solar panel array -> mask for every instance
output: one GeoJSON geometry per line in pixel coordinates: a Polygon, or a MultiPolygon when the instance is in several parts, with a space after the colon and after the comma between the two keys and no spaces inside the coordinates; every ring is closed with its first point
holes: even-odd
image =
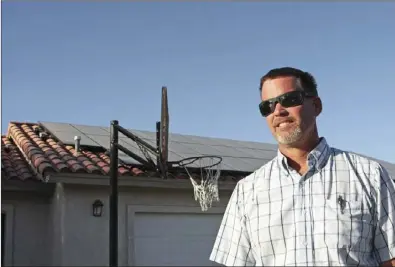
{"type": "MultiPolygon", "coordinates": [[[[233,171],[252,172],[276,156],[277,146],[275,145],[255,142],[251,142],[187,135],[175,134],[169,133],[169,154],[168,161],[177,161],[189,157],[205,155],[213,155],[222,157],[221,169],[226,170],[233,171]]],[[[81,136],[80,146],[102,147],[106,149],[110,149],[110,127],[92,126],[64,123],[44,122],[40,122],[40,124],[59,139],[64,144],[74,145],[74,136],[81,136]]],[[[120,133],[119,136],[119,143],[137,155],[144,158],[144,155],[137,143],[120,133]]],[[[129,129],[127,130],[139,137],[154,147],[156,147],[156,132],[129,129]]],[[[121,151],[119,151],[119,159],[125,163],[136,164],[141,164],[121,151]]]]}
{"type": "MultiPolygon", "coordinates": [[[[221,170],[249,172],[253,172],[267,162],[274,158],[277,152],[277,146],[272,144],[244,141],[215,138],[176,134],[169,133],[169,156],[168,161],[175,161],[190,157],[204,155],[214,155],[222,157],[221,170]]],[[[110,127],[91,126],[65,123],[43,122],[39,123],[65,144],[74,145],[74,136],[81,136],[80,144],[83,146],[100,147],[110,150],[110,127]]],[[[137,143],[120,133],[119,136],[119,143],[140,157],[145,158],[143,153],[137,143]]],[[[156,147],[156,132],[129,129],[127,130],[139,137],[154,147],[156,147]]],[[[395,164],[368,157],[383,165],[394,179],[395,177],[395,164]]],[[[123,162],[131,164],[140,164],[139,162],[119,150],[119,159],[123,162]]],[[[157,161],[153,156],[154,162],[157,161]]]]}

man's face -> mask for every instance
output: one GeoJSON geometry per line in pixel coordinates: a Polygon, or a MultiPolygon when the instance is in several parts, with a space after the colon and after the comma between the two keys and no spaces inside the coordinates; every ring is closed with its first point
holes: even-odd
{"type": "MultiPolygon", "coordinates": [[[[266,117],[266,120],[273,135],[277,140],[279,144],[290,145],[297,144],[306,139],[314,128],[316,120],[316,116],[318,116],[320,110],[318,110],[313,98],[305,98],[304,103],[298,106],[285,108],[281,106],[278,102],[273,113],[266,117]]],[[[265,81],[262,87],[262,91],[261,95],[262,101],[276,97],[292,91],[301,90],[301,86],[296,78],[292,77],[281,77],[265,81]]]]}

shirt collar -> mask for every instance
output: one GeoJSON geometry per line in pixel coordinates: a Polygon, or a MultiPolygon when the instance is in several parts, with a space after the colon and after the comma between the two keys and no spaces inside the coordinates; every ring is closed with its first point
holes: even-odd
{"type": "MultiPolygon", "coordinates": [[[[321,136],[320,141],[316,147],[308,154],[307,161],[309,168],[315,167],[318,171],[321,171],[325,166],[330,154],[330,148],[325,138],[321,136]]],[[[289,168],[288,162],[286,157],[281,153],[279,149],[278,148],[277,157],[281,166],[288,170],[289,168]]]]}

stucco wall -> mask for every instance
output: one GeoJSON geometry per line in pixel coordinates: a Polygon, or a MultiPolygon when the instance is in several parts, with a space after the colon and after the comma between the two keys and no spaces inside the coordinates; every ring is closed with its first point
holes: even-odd
{"type": "Polygon", "coordinates": [[[6,255],[12,258],[6,258],[6,265],[11,263],[15,266],[46,266],[51,265],[50,248],[50,233],[48,230],[51,222],[50,215],[50,198],[44,195],[30,192],[2,192],[2,209],[6,211],[12,211],[7,214],[7,219],[12,221],[6,228],[6,238],[9,242],[5,248],[6,252],[13,252],[6,255]],[[11,214],[13,214],[13,218],[10,218],[11,214]]]}
{"type": "MultiPolygon", "coordinates": [[[[82,186],[72,185],[64,185],[64,198],[66,202],[65,210],[64,225],[65,237],[63,251],[63,266],[99,266],[108,265],[109,215],[109,189],[105,187],[82,186]],[[104,201],[104,212],[102,217],[96,217],[92,216],[92,203],[97,199],[104,201]]],[[[120,189],[119,200],[119,265],[128,266],[128,239],[131,233],[128,233],[128,210],[131,205],[136,206],[146,206],[153,207],[157,206],[168,207],[165,209],[175,211],[180,210],[186,207],[195,207],[195,212],[201,212],[200,208],[193,198],[193,193],[192,189],[188,190],[160,189],[120,189]]],[[[217,206],[217,211],[223,212],[225,206],[229,198],[231,192],[221,192],[221,201],[217,206]]]]}

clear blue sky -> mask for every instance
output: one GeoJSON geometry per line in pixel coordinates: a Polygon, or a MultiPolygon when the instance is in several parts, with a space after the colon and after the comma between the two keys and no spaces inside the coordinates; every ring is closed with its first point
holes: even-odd
{"type": "Polygon", "coordinates": [[[2,4],[2,133],[6,133],[8,121],[49,121],[108,126],[111,119],[117,119],[124,127],[155,131],[155,123],[160,117],[161,85],[168,85],[170,132],[273,143],[275,142],[257,108],[260,100],[258,90],[259,78],[272,67],[293,66],[309,71],[316,77],[325,109],[318,121],[320,134],[333,146],[353,151],[395,163],[395,125],[394,121],[395,73],[395,3],[252,3],[230,2],[174,3],[92,2],[35,3],[7,1],[2,4]]]}

